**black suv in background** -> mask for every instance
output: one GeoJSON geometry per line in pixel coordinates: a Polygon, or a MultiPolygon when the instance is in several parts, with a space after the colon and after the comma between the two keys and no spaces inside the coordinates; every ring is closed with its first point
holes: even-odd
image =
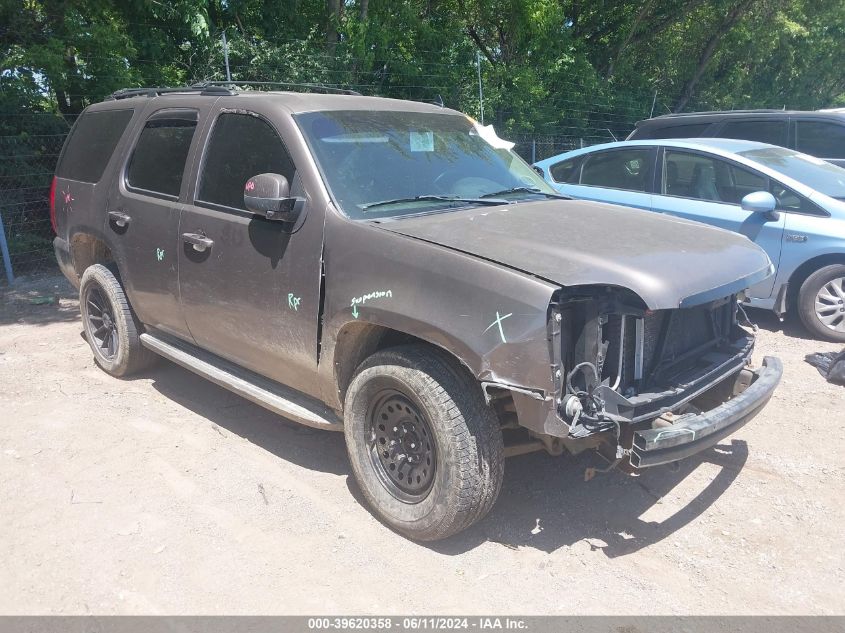
{"type": "Polygon", "coordinates": [[[680,460],[716,443],[752,418],[770,399],[783,371],[777,358],[766,358],[757,371],[750,368],[755,335],[739,323],[737,295],[773,272],[767,255],[743,236],[677,218],[566,198],[556,193],[492,131],[459,112],[429,104],[344,94],[242,91],[213,85],[198,88],[129,90],[88,108],[79,118],[59,159],[52,198],[56,254],[65,275],[79,287],[83,326],[98,366],[115,377],[145,369],[159,354],[291,420],[344,434],[353,473],[367,501],[384,521],[407,536],[427,541],[452,535],[486,515],[499,493],[506,456],[542,449],[554,455],[596,448],[619,468],[633,470],[680,460]]]}
{"type": "Polygon", "coordinates": [[[683,138],[729,138],[755,141],[790,148],[828,161],[834,164],[845,167],[845,108],[836,110],[808,111],[754,110],[701,112],[665,115],[638,122],[627,140],[637,140],[683,138]]]}

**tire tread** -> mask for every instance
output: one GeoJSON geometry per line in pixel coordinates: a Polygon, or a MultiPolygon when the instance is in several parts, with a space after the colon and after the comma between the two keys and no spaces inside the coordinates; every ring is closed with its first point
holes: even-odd
{"type": "MultiPolygon", "coordinates": [[[[438,540],[462,531],[482,518],[490,511],[501,489],[504,468],[503,443],[501,431],[496,414],[487,404],[475,379],[444,352],[436,348],[413,344],[400,346],[378,352],[365,361],[357,371],[355,378],[367,369],[387,365],[398,366],[422,375],[422,387],[431,393],[445,415],[446,429],[454,444],[458,458],[456,476],[451,493],[453,497],[442,517],[436,522],[423,528],[410,531],[391,523],[398,529],[412,538],[423,541],[438,540]]],[[[378,504],[363,490],[373,506],[378,504]]],[[[351,386],[348,393],[355,393],[351,386]]]]}

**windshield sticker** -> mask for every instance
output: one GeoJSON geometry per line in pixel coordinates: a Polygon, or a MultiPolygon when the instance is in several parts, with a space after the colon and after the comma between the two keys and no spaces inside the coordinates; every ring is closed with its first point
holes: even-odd
{"type": "Polygon", "coordinates": [[[294,293],[288,293],[288,307],[298,312],[298,308],[301,302],[301,298],[294,295],[294,293]]]}
{"type": "Polygon", "coordinates": [[[414,131],[410,131],[410,148],[412,152],[434,152],[434,139],[432,131],[418,132],[414,131]]]}
{"type": "Polygon", "coordinates": [[[498,326],[498,330],[503,343],[507,343],[507,341],[503,330],[502,323],[506,318],[512,317],[513,313],[509,313],[503,316],[502,317],[498,311],[496,313],[496,319],[484,330],[484,334],[495,326],[498,326]]]}
{"type": "Polygon", "coordinates": [[[161,248],[157,248],[156,251],[156,257],[158,261],[163,261],[165,255],[165,251],[161,248]]]}
{"type": "Polygon", "coordinates": [[[358,318],[359,314],[358,310],[358,306],[364,304],[368,301],[381,298],[392,298],[392,290],[378,290],[352,299],[351,304],[352,314],[354,318],[358,318]]]}
{"type": "Polygon", "coordinates": [[[476,121],[473,125],[475,130],[479,136],[494,148],[499,149],[511,150],[515,145],[515,143],[501,139],[497,134],[492,124],[487,126],[483,126],[476,121]]]}

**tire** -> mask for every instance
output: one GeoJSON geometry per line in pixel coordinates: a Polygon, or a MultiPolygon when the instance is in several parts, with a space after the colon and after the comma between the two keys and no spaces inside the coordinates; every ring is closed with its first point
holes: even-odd
{"type": "Polygon", "coordinates": [[[486,403],[478,383],[445,353],[420,345],[407,345],[380,351],[369,358],[356,371],[346,395],[344,430],[347,448],[354,475],[368,503],[383,521],[401,534],[418,541],[434,541],[454,535],[484,517],[493,505],[500,491],[504,469],[503,440],[497,415],[486,403]],[[390,447],[390,434],[397,442],[392,452],[380,450],[390,447]],[[399,464],[395,472],[389,468],[389,463],[399,464]],[[414,439],[418,439],[418,453],[414,452],[414,439]],[[433,471],[424,468],[429,458],[433,471]],[[401,480],[403,470],[407,473],[403,486],[401,480]]]}
{"type": "Polygon", "coordinates": [[[139,336],[144,329],[132,311],[122,287],[113,273],[105,265],[96,264],[87,268],[82,276],[80,283],[80,307],[85,335],[94,354],[94,359],[98,366],[110,375],[117,377],[128,376],[152,365],[157,360],[157,355],[142,346],[139,336]]]}
{"type": "Polygon", "coordinates": [[[798,315],[808,331],[817,338],[840,342],[845,342],[845,264],[832,264],[824,267],[811,274],[804,282],[800,288],[797,305],[798,315]],[[827,324],[821,320],[818,310],[827,318],[827,324]]]}

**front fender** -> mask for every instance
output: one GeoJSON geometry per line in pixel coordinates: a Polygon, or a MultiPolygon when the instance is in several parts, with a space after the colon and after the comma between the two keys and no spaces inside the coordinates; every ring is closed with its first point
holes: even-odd
{"type": "Polygon", "coordinates": [[[334,219],[344,226],[327,227],[325,258],[326,284],[321,365],[337,362],[338,339],[356,328],[375,326],[410,335],[444,349],[460,360],[480,381],[495,382],[546,392],[552,388],[547,330],[550,301],[557,287],[547,282],[475,257],[433,244],[380,229],[375,225],[334,219]]]}

